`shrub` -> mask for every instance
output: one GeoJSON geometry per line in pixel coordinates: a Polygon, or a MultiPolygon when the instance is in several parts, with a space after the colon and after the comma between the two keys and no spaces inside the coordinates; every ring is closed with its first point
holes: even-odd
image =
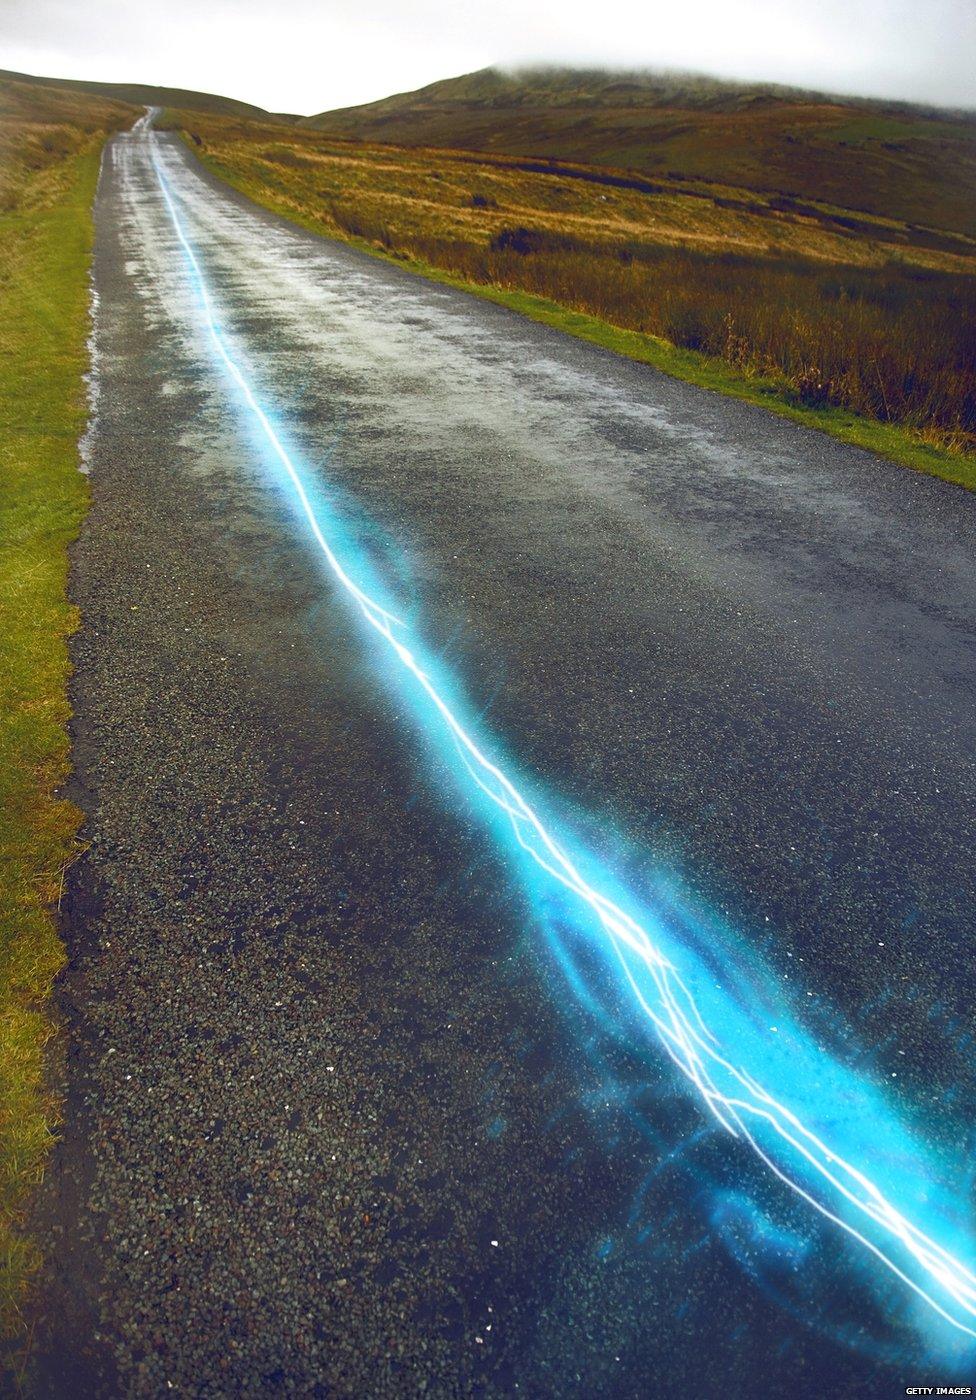
{"type": "Polygon", "coordinates": [[[816,367],[810,366],[800,372],[795,381],[795,389],[800,402],[809,407],[820,407],[829,403],[831,395],[831,385],[816,367]]]}
{"type": "Polygon", "coordinates": [[[522,256],[543,251],[546,244],[546,235],[540,231],[519,226],[512,228],[503,228],[491,239],[490,248],[492,252],[513,252],[522,256]]]}
{"type": "Polygon", "coordinates": [[[694,307],[684,306],[668,316],[665,327],[667,338],[679,347],[700,351],[707,351],[710,347],[710,329],[699,310],[694,307]]]}

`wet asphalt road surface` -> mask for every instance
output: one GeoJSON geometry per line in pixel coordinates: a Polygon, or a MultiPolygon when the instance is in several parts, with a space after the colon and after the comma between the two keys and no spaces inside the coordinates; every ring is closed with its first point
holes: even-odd
{"type": "Polygon", "coordinates": [[[748,932],[774,975],[837,1011],[872,1076],[896,1079],[906,1103],[972,1117],[974,758],[976,751],[976,499],[733,401],[712,396],[285,225],[215,183],[172,138],[131,133],[108,147],[97,203],[99,413],[89,449],[94,505],[74,556],[76,796],[88,814],[89,851],[71,872],[67,903],[65,1128],[38,1205],[38,1228],[49,1254],[37,1324],[38,1395],[890,1395],[920,1380],[792,1315],[732,1259],[657,1145],[614,1102],[507,856],[463,799],[364,644],[215,361],[149,157],[153,140],[237,354],[308,467],[377,559],[400,558],[423,632],[514,762],[562,812],[621,834],[632,851],[748,932]]]}

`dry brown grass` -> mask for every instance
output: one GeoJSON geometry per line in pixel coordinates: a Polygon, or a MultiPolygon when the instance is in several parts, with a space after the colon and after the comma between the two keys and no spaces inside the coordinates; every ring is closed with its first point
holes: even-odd
{"type": "Polygon", "coordinates": [[[0,79],[0,211],[8,212],[37,206],[38,201],[55,199],[56,179],[45,181],[34,178],[41,172],[60,166],[64,170],[68,160],[100,143],[108,132],[131,124],[137,114],[133,108],[123,103],[15,80],[0,79]]]}

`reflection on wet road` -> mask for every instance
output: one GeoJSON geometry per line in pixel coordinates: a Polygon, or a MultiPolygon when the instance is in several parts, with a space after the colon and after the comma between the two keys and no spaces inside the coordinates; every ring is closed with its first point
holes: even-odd
{"type": "MultiPolygon", "coordinates": [[[[972,896],[973,514],[970,498],[629,365],[285,228],[216,188],[174,143],[142,132],[116,142],[100,198],[106,387],[143,403],[113,437],[111,408],[101,433],[106,505],[138,496],[139,478],[119,465],[119,444],[145,409],[162,433],[150,454],[187,537],[173,555],[185,586],[216,570],[225,594],[195,641],[230,628],[266,723],[247,730],[256,755],[294,750],[305,788],[302,827],[341,813],[353,787],[363,815],[347,840],[380,847],[389,873],[411,861],[393,812],[422,809],[424,872],[409,896],[381,890],[394,923],[419,899],[426,954],[472,970],[498,1025],[476,1021],[463,1054],[446,1030],[430,1037],[432,1058],[455,1100],[470,1097],[471,1063],[507,1067],[510,1104],[483,1126],[485,1150],[455,1172],[437,1104],[425,1103],[423,1137],[446,1166],[402,1218],[441,1262],[410,1273],[395,1231],[380,1252],[393,1271],[399,1353],[429,1342],[431,1355],[405,1364],[437,1385],[642,1393],[687,1385],[706,1348],[728,1390],[748,1393],[750,1369],[775,1341],[774,1390],[835,1384],[838,1373],[880,1390],[916,1357],[962,1366],[973,1307],[966,1105],[972,1105],[968,972],[945,976],[965,945],[972,896]],[[500,1211],[491,1170],[517,1153],[526,1197],[505,1207],[519,1249],[483,1318],[462,1308],[461,1352],[437,1353],[457,1292],[483,1293],[486,1264],[465,1264],[471,1208],[500,1211]],[[351,586],[415,610],[405,633],[371,602],[362,606],[420,697],[358,639],[304,545],[309,521],[319,522],[351,586]],[[363,770],[325,735],[328,714],[365,723],[377,775],[363,770]],[[507,817],[483,845],[478,790],[507,817]],[[554,1173],[576,1228],[547,1199],[554,1173]],[[473,802],[451,773],[460,758],[473,782],[473,802]],[[478,746],[488,734],[506,757],[491,765],[478,746]],[[447,1209],[454,1225],[440,1234],[428,1216],[447,1209]],[[486,919],[497,957],[482,965],[486,919]],[[527,855],[513,881],[509,850],[527,855]]],[[[361,997],[383,1006],[404,967],[356,974],[361,928],[331,950],[361,997]]],[[[295,959],[338,910],[331,874],[312,868],[299,883],[312,920],[295,959]]],[[[392,1304],[366,1291],[352,1345],[373,1386],[382,1360],[368,1334],[392,1304]]],[[[90,1180],[90,1219],[119,1162],[78,1143],[77,1176],[90,1180]]],[[[78,906],[124,857],[117,837],[78,877],[78,906]]],[[[289,1342],[284,1377],[338,1384],[333,1371],[289,1342]]],[[[136,1326],[123,1286],[107,1329],[116,1367],[131,1365],[117,1339],[136,1326]]],[[[208,1279],[181,1300],[192,1318],[227,1294],[208,1279]]],[[[261,781],[270,804],[295,796],[295,781],[269,771],[261,781]]],[[[283,1348],[282,1317],[269,1298],[262,1345],[283,1348]]],[[[170,1364],[212,1364],[206,1332],[170,1364]]],[[[444,988],[412,961],[419,994],[443,1005],[444,988]]],[[[191,805],[178,780],[165,805],[185,824],[191,805]]],[[[167,917],[187,923],[188,890],[176,883],[167,917]]],[[[409,1153],[416,1129],[390,1128],[390,1150],[409,1153]]],[[[244,1251],[240,1268],[268,1282],[261,1255],[244,1251]]],[[[90,642],[89,683],[110,658],[90,642]]],[[[372,1088],[386,1101],[403,1087],[389,1074],[372,1088]]],[[[406,1028],[380,1013],[377,1033],[393,1039],[406,1028]]],[[[237,890],[210,915],[239,918],[237,890]]],[[[120,907],[145,914],[144,894],[122,893],[120,907]]],[[[123,1154],[137,1176],[148,1164],[136,1145],[123,1154]]],[[[95,511],[91,579],[105,526],[95,511]]],[[[370,1253],[345,1239],[352,1272],[370,1253]]],[[[238,1111],[237,1133],[246,1141],[254,1110],[238,1111]]],[[[118,1250],[107,1249],[102,1270],[118,1277],[118,1250]]],[[[386,1206],[406,1189],[394,1172],[386,1206]]],[[[275,851],[261,850],[274,888],[275,851]]],[[[318,1198],[298,1230],[328,1207],[318,1198]]]]}

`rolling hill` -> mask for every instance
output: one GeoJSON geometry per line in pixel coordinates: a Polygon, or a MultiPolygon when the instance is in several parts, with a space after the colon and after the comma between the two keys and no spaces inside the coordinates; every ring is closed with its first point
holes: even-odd
{"type": "Polygon", "coordinates": [[[0,70],[0,82],[24,84],[42,88],[58,89],[95,96],[140,107],[152,105],[257,120],[278,120],[290,122],[295,118],[272,114],[261,108],[232,98],[189,90],[133,83],[111,83],[42,77],[0,70]]]}
{"type": "Polygon", "coordinates": [[[737,84],[691,75],[541,69],[512,74],[488,69],[361,106],[318,114],[300,123],[331,135],[403,146],[443,147],[586,163],[673,178],[724,183],[765,193],[772,192],[943,229],[976,234],[976,115],[775,87],[737,84]]]}

